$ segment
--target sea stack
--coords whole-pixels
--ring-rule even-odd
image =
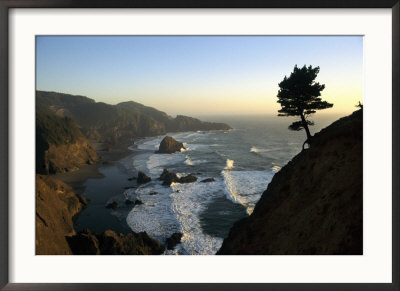
[[[164,153],[169,154],[174,153],[181,150],[181,149],[185,149],[182,143],[177,141],[173,138],[169,136],[166,136],[161,142],[159,148],[159,150],[155,153]]]

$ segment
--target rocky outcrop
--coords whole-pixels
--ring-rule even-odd
[[[65,237],[75,235],[73,224],[73,217],[81,211],[85,206],[87,202],[84,198],[76,195],[73,191],[71,187],[60,181],[43,175],[36,175],[36,255],[68,255],[72,254]]]
[[[115,201],[108,203],[106,206],[107,209],[112,209],[114,210],[118,208],[118,203]]]
[[[173,250],[177,244],[179,244],[183,235],[182,233],[175,233],[170,236],[172,237],[167,238],[167,249],[169,250]]]
[[[77,170],[84,165],[93,164],[99,159],[95,151],[85,139],[82,139],[72,144],[68,144],[57,146],[50,144],[48,150],[44,154],[44,159],[43,164],[44,172],[51,174],[68,172]]]
[[[163,180],[163,185],[168,186],[169,186],[173,183],[182,183],[180,184],[187,183],[191,183],[197,181],[197,177],[192,174],[179,178],[176,173],[172,173],[170,172],[165,168],[164,168],[162,173],[159,178],[162,182]]]
[[[163,185],[169,185],[174,182],[178,180],[178,176],[174,173],[169,172],[166,168],[164,168],[162,173],[159,178],[159,180],[163,181]]]
[[[118,234],[111,230],[108,230],[99,235],[87,230],[71,237],[66,237],[73,254],[78,255],[158,255],[164,253],[164,247],[157,241],[149,237],[146,232],[122,234]]]
[[[197,177],[192,174],[189,174],[189,175],[179,178],[177,182],[182,184],[187,183],[192,183],[196,181],[197,181]]]
[[[134,255],[149,254],[153,255],[163,253],[164,247],[157,241],[151,238],[145,233],[140,233],[118,234],[111,230],[108,230],[101,234],[95,234],[88,230],[77,234],[73,227],[73,217],[79,213],[87,204],[86,199],[74,193],[71,187],[60,181],[48,176],[40,175],[36,175],[36,255],[69,255],[76,254],[87,255],[91,254],[112,255]]]
[[[42,112],[38,111],[36,115],[36,172],[40,174],[51,174],[67,172],[77,170],[83,165],[95,163],[98,159],[96,152],[83,135],[72,119],[68,118],[62,118],[57,116],[50,112]]]
[[[140,200],[136,199],[134,203],[136,205],[140,205],[145,204]]]
[[[304,150],[294,158],[275,175],[250,216],[236,223],[232,228],[217,254],[222,255],[296,255],[309,255],[313,254],[324,255],[363,255],[363,194],[363,144],[362,109],[347,117],[340,119],[314,136],[311,148]]]
[[[139,184],[143,184],[147,183],[151,181],[151,178],[144,173],[145,172],[140,171],[138,172],[137,183]]]
[[[181,149],[185,149],[182,143],[177,141],[173,138],[169,136],[166,136],[161,142],[159,146],[159,150],[155,153],[169,154],[181,151]]]
[[[213,178],[209,178],[205,179],[199,182],[206,183],[215,182],[215,179]]]

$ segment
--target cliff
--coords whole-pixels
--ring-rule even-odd
[[[174,118],[159,110],[132,101],[120,103],[116,105],[112,105],[101,102],[96,102],[92,99],[86,97],[53,92],[36,91],[36,96],[37,106],[50,111],[61,117],[70,117],[76,122],[82,132],[88,139],[100,142],[105,142],[112,144],[129,141],[131,138],[161,135],[168,132],[200,130],[226,130],[231,129],[228,125],[221,123],[217,123],[203,122],[194,118],[183,116],[178,116]]]
[[[36,175],[36,254],[41,255],[51,255],[55,254],[70,255],[72,252],[65,237],[74,235],[76,234],[73,227],[73,217],[81,211],[85,206],[87,202],[81,197],[76,195],[73,191],[71,187],[62,182],[44,175]]]
[[[74,193],[71,187],[60,181],[44,175],[36,175],[36,255],[69,255],[73,254],[80,255],[118,255],[122,254],[131,255],[135,255],[148,254],[153,255],[163,253],[164,247],[157,241],[151,238],[145,233],[140,233],[118,234],[113,231],[108,230],[101,234],[94,234],[89,230],[77,234],[73,227],[73,217],[76,215],[86,206],[87,202],[84,198]]]
[[[74,255],[161,255],[164,251],[164,247],[157,241],[149,237],[146,232],[141,232],[138,234],[133,233],[123,234],[118,234],[111,230],[107,230],[100,235],[92,233],[89,229],[74,236],[66,238]]]
[[[303,151],[295,157],[275,175],[250,216],[235,223],[217,254],[222,255],[296,255],[309,255],[313,254],[324,255],[363,255],[363,207],[362,189],[363,181],[363,144],[362,109],[350,115],[335,122],[314,136],[312,147]]]
[[[87,140],[83,135],[73,120],[67,117],[59,117],[52,113],[38,110],[36,114],[36,173],[45,174],[51,174],[76,170],[81,166],[87,164],[91,164],[98,160],[98,156]]]

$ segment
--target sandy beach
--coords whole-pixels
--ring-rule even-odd
[[[89,179],[99,179],[104,178],[104,175],[99,172],[99,167],[105,167],[113,165],[116,161],[120,160],[129,155],[133,153],[128,148],[130,144],[126,143],[121,144],[114,147],[107,151],[103,143],[92,143],[92,145],[96,150],[97,153],[100,158],[98,162],[92,165],[86,165],[82,166],[79,170],[70,172],[63,173],[59,173],[51,176],[62,181],[69,185],[74,189],[77,194],[82,194],[85,189],[84,183]]]

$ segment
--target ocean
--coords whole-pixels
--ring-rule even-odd
[[[110,167],[100,168],[100,172],[106,177],[102,179],[89,179],[86,183],[85,195],[92,201],[76,220],[78,230],[87,227],[95,231],[103,231],[108,228],[121,232],[133,231],[138,232],[146,231],[148,235],[165,244],[167,239],[174,233],[178,232],[183,234],[181,241],[173,250],[166,250],[165,255],[211,255],[217,252],[234,222],[251,214],[255,205],[270,182],[274,174],[299,152],[305,139],[305,133],[289,131],[287,127],[292,121],[288,118],[258,116],[243,116],[239,117],[209,117],[211,121],[225,122],[234,129],[226,131],[206,131],[171,133],[167,134],[184,144],[185,150],[172,154],[159,154],[155,153],[165,135],[138,140],[130,148],[133,154]],[[163,186],[162,181],[158,179],[164,168],[181,176],[193,174],[198,178],[196,182],[185,184],[174,183],[170,186]],[[137,174],[139,170],[151,177],[152,181],[141,185],[131,184],[127,188],[128,178]],[[319,121],[311,131],[315,132],[330,124],[336,117],[319,118]],[[115,209],[106,209],[105,204],[115,201],[120,205]],[[144,204],[132,205],[125,205],[124,200],[139,200]],[[213,182],[200,182],[211,177]]]

